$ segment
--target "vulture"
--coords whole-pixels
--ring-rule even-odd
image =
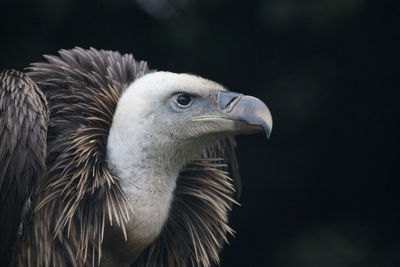
[[[265,132],[268,137],[272,128],[272,117],[266,105],[257,98],[232,92],[216,82],[193,75],[151,70],[145,61],[136,61],[132,55],[91,48],[87,50],[78,47],[70,50],[60,50],[58,56],[45,56],[46,62],[30,64],[25,73],[8,69],[0,74],[0,254],[1,266],[27,266],[31,267],[70,266],[136,266],[191,266],[208,267],[219,263],[219,253],[233,231],[228,224],[229,213],[238,196],[240,185],[234,135]]]

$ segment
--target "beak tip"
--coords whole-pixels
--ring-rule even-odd
[[[262,119],[260,119],[262,125],[264,129],[265,133],[267,137],[267,139],[269,139],[272,131],[273,125],[272,115],[271,114],[268,108],[268,107],[265,106],[265,109],[263,113]]]
[[[271,134],[272,130],[272,127],[271,127],[267,124],[263,126],[267,139],[270,139]]]

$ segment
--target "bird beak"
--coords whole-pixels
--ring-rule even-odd
[[[218,94],[218,108],[221,113],[223,113],[225,118],[231,120],[239,122],[235,124],[238,132],[243,133],[251,133],[258,132],[263,130],[269,139],[271,132],[273,123],[272,120],[272,116],[267,106],[260,100],[252,96],[243,95],[238,93],[227,91],[220,91]]]

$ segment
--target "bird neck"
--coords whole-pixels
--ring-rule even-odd
[[[110,254],[116,255],[120,260],[126,258],[126,261],[134,261],[148,245],[150,245],[159,234],[168,217],[169,212],[173,197],[173,193],[176,185],[176,181],[180,171],[189,159],[193,157],[194,150],[188,154],[188,149],[182,149],[175,145],[166,146],[158,142],[159,138],[149,134],[142,136],[131,137],[129,140],[125,140],[116,132],[111,129],[110,131],[107,149],[108,159],[110,170],[120,178],[120,184],[132,207],[133,211],[126,226],[127,234],[127,240],[119,238],[115,239],[115,234],[108,235],[105,232],[105,243],[115,242],[120,244],[115,244],[108,247],[118,247],[119,252],[109,252],[105,251],[105,255]],[[111,240],[106,240],[107,236],[111,236]],[[111,231],[119,231],[113,227]],[[121,249],[122,245],[126,249]],[[122,253],[126,255],[119,255]]]

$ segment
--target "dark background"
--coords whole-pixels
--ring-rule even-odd
[[[263,99],[271,109],[274,119],[274,130],[268,143],[263,135],[238,137],[238,152],[243,182],[242,206],[234,209],[230,222],[238,234],[222,252],[222,266],[323,267],[372,266],[400,266],[399,194],[400,186],[397,163],[399,152],[398,105],[399,100],[398,59],[400,28],[399,20],[400,10],[395,1],[339,0],[256,0],[252,1],[212,0],[96,0],[88,1],[54,0],[18,1],[0,0],[1,39],[0,46],[0,69],[13,68],[21,70],[31,62],[42,60],[42,54],[55,54],[59,48],[90,47],[118,50],[124,53],[133,53],[136,58],[148,61],[152,68],[177,72],[191,72],[220,82],[231,90],[253,95]]]

